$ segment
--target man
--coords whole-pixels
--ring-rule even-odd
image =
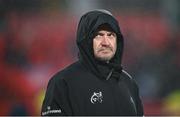
[[[123,37],[120,31],[119,26],[117,21],[111,13],[107,11],[103,10],[95,10],[87,13],[82,16],[78,26],[77,35],[77,43],[79,50],[79,60],[56,74],[49,82],[47,89],[46,95],[43,103],[42,110],[42,115],[143,115],[143,109],[137,85],[130,75],[122,69],[121,65],[121,61],[123,49]]]

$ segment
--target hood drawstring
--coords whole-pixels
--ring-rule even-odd
[[[106,78],[106,80],[109,80],[110,76],[111,78],[112,73],[114,70],[114,69],[113,67]]]

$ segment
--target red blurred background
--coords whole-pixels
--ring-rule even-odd
[[[77,56],[78,50],[76,44],[76,31],[79,19],[82,14],[89,10],[99,8],[104,8],[111,11],[116,16],[118,20],[125,39],[125,44],[123,60],[123,66],[138,82],[140,90],[140,94],[142,98],[145,112],[145,115],[180,115],[180,87],[179,80],[180,57],[179,53],[180,47],[180,36],[179,32],[180,22],[180,14],[178,9],[180,6],[180,2],[176,0],[167,1],[155,0],[150,1],[146,0],[142,1],[138,0],[131,1],[113,0],[111,2],[107,0],[86,0],[88,1],[80,0],[75,1],[59,0],[32,0],[28,1],[20,0],[0,0],[0,115],[39,115],[47,84],[52,75],[77,60]]]

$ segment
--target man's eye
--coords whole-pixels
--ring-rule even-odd
[[[111,33],[107,36],[116,37],[116,34],[115,33]]]
[[[103,36],[103,34],[101,33],[96,34],[99,36]]]
[[[100,37],[104,35],[100,33],[99,33],[98,33],[94,36],[96,37]]]

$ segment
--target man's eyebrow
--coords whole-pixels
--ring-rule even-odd
[[[97,35],[103,35],[103,33],[99,31],[98,31],[94,34]]]

